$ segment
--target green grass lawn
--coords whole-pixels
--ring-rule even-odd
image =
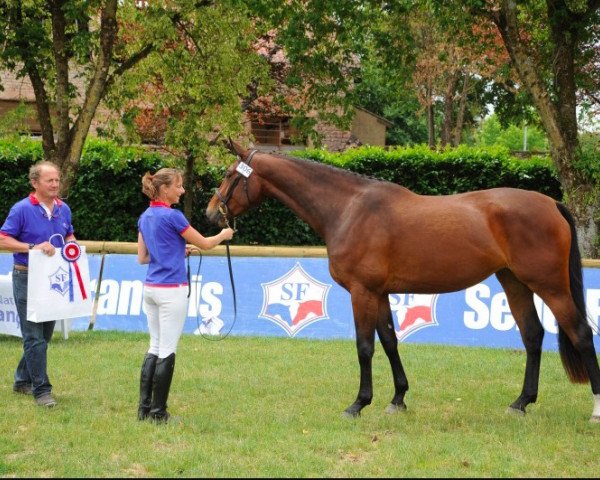
[[[382,413],[394,394],[388,361],[378,344],[374,360],[374,401],[357,420],[344,419],[340,413],[356,398],[359,376],[354,342],[267,338],[229,337],[219,343],[184,334],[179,348],[168,410],[181,421],[161,426],[136,421],[139,371],[147,343],[147,335],[92,331],[71,333],[67,341],[56,335],[49,351],[49,373],[59,405],[50,411],[36,406],[31,398],[12,393],[13,372],[21,352],[21,339],[0,335],[1,380],[0,385],[0,476],[9,477],[557,477],[597,477],[600,470],[600,425],[588,423],[593,404],[589,386],[569,384],[557,353],[544,353],[538,403],[530,406],[525,418],[507,414],[505,409],[519,394],[524,373],[525,353],[518,351],[403,344],[399,347],[411,387],[406,397],[408,412],[391,416]]]

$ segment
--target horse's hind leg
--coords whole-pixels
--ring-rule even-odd
[[[533,292],[524,284],[508,269],[499,271],[496,275],[505,291],[512,314],[519,328],[526,352],[526,363],[523,387],[520,396],[509,406],[509,411],[525,414],[527,405],[536,401],[538,393],[539,377],[544,330],[539,319],[533,300]]]
[[[600,370],[593,340],[593,333],[583,312],[583,307],[578,309],[570,295],[566,294],[561,296],[551,296],[545,297],[540,295],[554,314],[559,326],[559,349],[563,365],[570,380],[575,383],[585,383],[589,380],[594,398],[594,407],[590,421],[600,423]],[[579,304],[583,305],[582,292]]]
[[[408,390],[408,381],[403,368],[398,351],[398,344],[388,297],[387,295],[383,295],[380,299],[379,306],[379,313],[377,327],[377,332],[384,350],[389,360],[392,371],[395,391],[394,396],[391,402],[386,408],[386,413],[392,414],[401,411],[406,410],[404,399],[405,394]]]

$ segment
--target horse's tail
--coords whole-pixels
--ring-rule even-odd
[[[583,323],[588,328],[583,286],[581,257],[579,249],[576,229],[574,219],[566,206],[561,203],[557,202],[557,208],[569,224],[571,231],[571,244],[569,258],[569,273],[571,294],[577,310],[577,323]],[[572,342],[561,327],[559,322],[558,332],[559,350],[563,366],[571,382],[576,383],[585,383],[589,380],[588,373],[580,353],[574,346]],[[578,324],[576,330],[581,331]]]

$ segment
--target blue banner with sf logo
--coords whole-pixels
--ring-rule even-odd
[[[198,271],[199,257],[191,258],[188,316],[183,331],[192,334],[274,336],[323,339],[355,337],[350,295],[330,278],[327,258],[232,257],[237,297],[237,316],[234,315],[232,289],[225,257],[205,256]],[[493,276],[465,290],[438,295],[393,294],[389,297],[398,342],[430,343],[486,347],[524,348],[504,292]],[[143,281],[147,267],[137,264],[135,255],[106,255],[102,279],[98,293],[94,328],[133,331],[148,331],[143,307]],[[589,322],[596,333],[600,312],[600,269],[584,268],[584,281]],[[552,312],[536,297],[536,307],[545,330],[544,349],[557,350],[557,324]],[[97,286],[92,278],[92,291]]]
[[[316,339],[355,338],[355,333],[350,295],[331,279],[326,258],[274,257],[233,257],[232,261],[237,295],[237,317],[234,313],[234,304],[226,257],[205,256],[199,269],[199,257],[192,257],[190,263],[189,305],[184,330],[187,334],[273,336]],[[428,343],[483,347],[524,348],[504,292],[494,275],[484,281],[462,291],[438,295],[392,294],[389,298],[397,339],[402,343]],[[92,316],[73,319],[71,329],[87,330],[92,321],[94,329],[148,332],[143,303],[143,284],[147,267],[138,264],[136,255],[89,255],[90,275],[89,291],[93,305]],[[584,268],[585,297],[589,322],[595,333],[600,317],[600,269]],[[0,334],[4,322],[8,328],[18,324],[10,296],[12,255],[0,254],[0,273],[4,274],[6,287],[1,299]],[[544,349],[557,350],[557,325],[553,314],[539,298],[535,298],[538,315],[545,330]],[[68,299],[68,270],[63,266],[57,295]],[[600,349],[595,335],[596,349]],[[52,275],[45,280],[51,283]]]

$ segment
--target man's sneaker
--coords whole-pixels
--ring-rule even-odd
[[[49,408],[54,407],[57,403],[52,396],[48,393],[41,396],[35,399],[37,405],[40,406]]]
[[[26,395],[32,395],[32,389],[31,385],[25,384],[21,385],[13,385],[13,392],[18,393]]]

